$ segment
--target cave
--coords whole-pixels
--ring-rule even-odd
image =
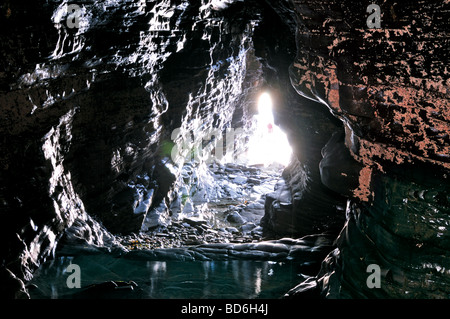
[[[450,142],[448,1],[433,0],[403,3],[388,0],[374,6],[353,0],[34,0],[7,0],[0,5],[1,68],[0,73],[0,124],[1,294],[4,299],[287,299],[450,299]]]

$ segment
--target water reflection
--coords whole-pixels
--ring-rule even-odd
[[[38,288],[30,289],[31,298],[188,298],[278,298],[300,281],[294,263],[240,260],[214,261],[140,261],[115,258],[108,256],[79,256],[71,260],[62,258],[44,264],[37,272],[31,283]],[[81,289],[68,289],[66,282],[68,275],[65,271],[70,262],[78,264],[81,270]],[[132,290],[121,289],[116,291],[108,286],[100,284],[110,281],[130,281],[134,281],[138,286]],[[88,289],[88,285],[99,284]]]
[[[154,295],[158,286],[158,282],[163,279],[166,272],[167,266],[165,261],[161,261],[151,262],[147,261],[146,263],[147,269],[150,273],[150,279],[149,277],[150,282],[148,290],[149,295]]]

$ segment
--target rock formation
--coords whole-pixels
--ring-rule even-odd
[[[78,243],[95,247],[121,246],[118,237],[140,232],[145,226],[165,226],[172,217],[195,208],[196,201],[212,187],[207,159],[196,153],[196,136],[207,136],[213,131],[225,134],[229,128],[243,128],[233,151],[244,151],[258,94],[264,90],[273,95],[275,122],[286,132],[295,156],[280,176],[274,190],[267,193],[261,233],[268,238],[324,236],[329,252],[316,276],[311,276],[287,293],[287,297],[318,296],[328,298],[448,298],[450,289],[449,179],[450,157],[448,42],[448,1],[422,1],[406,4],[387,1],[380,5],[381,27],[367,26],[367,4],[352,0],[235,0],[87,1],[79,5],[68,1],[36,1],[14,0],[0,5],[0,148],[0,207],[2,219],[0,280],[2,298],[28,298],[26,285],[37,268],[63,245]],[[379,266],[381,288],[368,287],[369,265]],[[200,139],[203,149],[212,150],[219,137]],[[187,152],[174,163],[171,157],[175,144]],[[235,211],[230,220],[241,220]]]
[[[325,261],[317,282],[321,296],[336,298],[344,297],[449,298],[449,234],[448,230],[449,194],[448,180],[449,158],[449,78],[446,63],[448,56],[447,14],[449,9],[448,2],[431,1],[402,4],[388,1],[380,5],[382,16],[381,28],[368,28],[365,5],[352,1],[307,1],[293,1],[298,22],[297,37],[297,56],[290,69],[292,84],[300,95],[323,104],[345,125],[345,145],[351,156],[360,166],[358,185],[350,196],[337,177],[324,171],[330,164],[330,158],[337,158],[332,163],[335,175],[354,176],[355,169],[346,170],[351,159],[340,162],[342,152],[333,151],[321,161],[322,181],[332,189],[341,188],[348,197],[347,222],[338,238],[338,247]],[[381,276],[381,287],[376,289],[365,284],[369,274],[368,265],[379,265]],[[331,150],[328,145],[324,150],[325,155]]]

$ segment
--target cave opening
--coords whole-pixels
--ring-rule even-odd
[[[92,137],[91,148],[71,148],[66,167],[83,171],[73,177],[73,193],[78,194],[85,210],[93,215],[75,221],[60,240],[55,263],[51,259],[37,270],[31,283],[32,298],[90,298],[100,292],[102,297],[114,296],[114,287],[120,287],[122,291],[140,290],[134,296],[140,298],[162,298],[178,296],[173,290],[180,289],[179,296],[198,298],[262,298],[279,297],[296,284],[299,271],[313,275],[310,262],[300,261],[290,252],[308,243],[292,233],[281,241],[265,230],[261,222],[266,213],[267,195],[272,194],[270,204],[279,203],[286,209],[291,206],[291,197],[276,189],[285,189],[282,174],[292,159],[293,153],[286,134],[279,126],[279,118],[285,103],[290,103],[282,88],[289,82],[287,65],[295,52],[293,38],[286,30],[287,26],[270,5],[252,1],[232,1],[227,5],[169,7],[162,2],[152,9],[162,17],[150,21],[150,32],[140,32],[134,59],[135,63],[125,76],[116,70],[112,78],[104,77],[94,69],[88,93],[106,110],[120,110],[118,100],[129,105],[120,125],[113,116],[99,126],[101,137],[94,132],[73,131],[73,141]],[[68,290],[67,278],[70,264],[78,265],[82,271],[82,291]],[[93,159],[100,151],[101,157],[94,158],[98,166],[110,165],[113,176],[106,170],[89,173],[90,167],[77,158]],[[91,115],[81,106],[78,115],[68,119],[68,125],[85,125]],[[120,51],[114,54],[115,63],[129,64],[128,56],[121,60]],[[145,93],[150,96],[151,114],[146,116]],[[109,157],[106,152],[110,143],[124,144],[112,149]],[[187,278],[193,282],[193,287],[180,287]],[[143,81],[145,90],[130,89]],[[166,32],[167,23],[180,32]],[[55,146],[48,140],[49,158]],[[272,30],[274,23],[283,27],[279,30]],[[94,256],[89,252],[90,248],[98,253]],[[94,142],[102,138],[101,146]],[[103,193],[100,201],[96,194]],[[94,68],[100,63],[92,61]]]
[[[274,118],[272,109],[273,103],[271,96],[268,92],[264,92],[259,96],[258,103],[258,113],[255,117],[256,127],[253,133],[249,138],[247,149],[247,159],[249,165],[262,164],[265,166],[276,163],[283,165],[285,167],[289,164],[292,154],[292,150],[286,135],[280,127],[274,123]]]
[[[366,6],[355,0],[330,1],[254,0],[44,1],[7,1],[0,10],[2,59],[0,77],[0,208],[2,215],[0,258],[0,295],[7,298],[373,298],[449,298],[449,133],[447,48],[444,41],[449,1],[430,0],[418,6],[412,2],[400,8],[389,0],[379,6],[383,16],[382,29],[368,27]],[[367,284],[369,277],[377,276],[378,287]]]
[[[295,41],[290,29],[294,23],[290,12],[285,13],[287,20],[283,20],[270,5],[250,1],[245,4],[238,2],[212,10],[212,20],[222,19],[217,29],[201,26],[202,39],[195,32],[167,58],[159,74],[164,96],[167,101],[167,111],[162,114],[161,119],[164,125],[161,134],[160,163],[156,164],[156,185],[165,184],[163,193],[156,189],[148,201],[143,200],[150,192],[142,191],[135,207],[136,214],[142,217],[142,202],[147,211],[139,230],[141,236],[173,231],[179,227],[201,223],[206,227],[212,226],[217,233],[190,234],[189,240],[176,238],[173,243],[155,242],[169,248],[184,243],[197,244],[234,241],[247,242],[263,239],[263,230],[260,222],[265,213],[265,195],[274,191],[283,171],[291,161],[293,152],[286,133],[279,127],[284,109],[299,101],[289,96],[295,92],[289,84],[288,66],[295,54]],[[292,199],[285,197],[285,203],[290,203]],[[210,51],[199,49],[210,46]],[[217,37],[217,32],[222,32],[221,37]]]

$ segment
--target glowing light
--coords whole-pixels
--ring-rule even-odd
[[[292,152],[291,148],[288,142],[286,134],[277,126],[274,124],[274,120],[272,110],[273,103],[271,97],[268,93],[264,93],[259,97],[258,104],[258,114],[255,116],[256,120],[256,129],[253,136],[250,136],[248,153],[247,153],[249,164],[262,164],[266,166],[274,163],[278,163],[287,166],[289,162]]]
[[[274,121],[272,111],[273,102],[269,94],[267,93],[262,93],[260,97],[258,103],[258,107],[259,117],[261,121],[264,121],[268,123],[273,123]]]

